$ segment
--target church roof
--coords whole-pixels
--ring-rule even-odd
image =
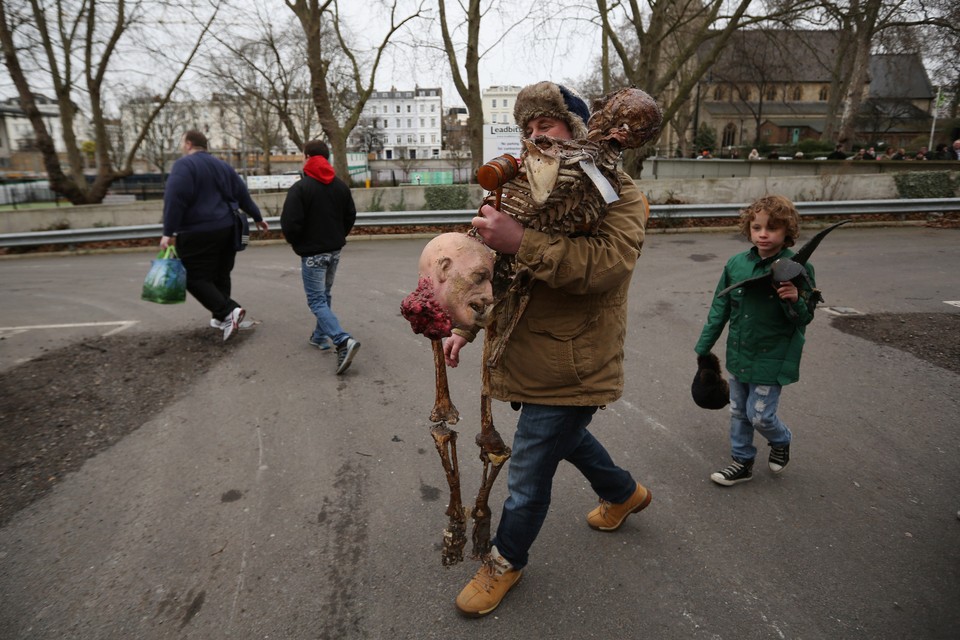
[[[712,83],[722,82],[747,83],[758,85],[780,83],[830,83],[833,69],[838,57],[851,54],[842,52],[841,32],[828,30],[742,29],[734,34],[705,79]],[[919,53],[905,54],[873,54],[870,58],[868,72],[869,94],[872,99],[932,99],[935,94]],[[701,46],[699,52],[702,57],[711,49],[708,41]]]

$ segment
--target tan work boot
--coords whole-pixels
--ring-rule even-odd
[[[587,522],[591,528],[602,531],[616,531],[630,514],[639,512],[648,506],[652,498],[651,492],[638,483],[632,496],[626,502],[619,504],[614,504],[601,499],[600,504],[587,515]]]
[[[458,596],[455,604],[460,613],[468,617],[480,617],[490,613],[498,606],[507,593],[520,579],[522,575],[522,570],[515,570],[509,562],[493,546],[489,555],[485,557],[483,563],[472,580],[465,587]]]

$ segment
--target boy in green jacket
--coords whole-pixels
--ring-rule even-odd
[[[729,323],[726,351],[726,367],[730,375],[730,431],[732,464],[710,476],[714,482],[727,486],[750,480],[757,451],[753,444],[754,430],[766,438],[771,448],[768,461],[770,470],[778,474],[788,465],[792,433],[776,414],[782,386],[797,381],[806,325],[812,321],[815,302],[812,298],[815,285],[813,266],[809,262],[805,265],[809,279],[798,288],[794,283],[766,280],[738,287],[725,295],[715,297],[695,350],[698,355],[708,355],[725,327]],[[799,233],[799,215],[793,203],[783,196],[774,195],[761,198],[740,213],[740,231],[754,246],[748,251],[735,255],[727,262],[716,289],[717,294],[732,284],[769,273],[774,261],[795,255],[791,250]]]

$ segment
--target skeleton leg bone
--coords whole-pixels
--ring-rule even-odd
[[[491,514],[488,503],[492,487],[501,469],[511,455],[511,449],[506,446],[493,424],[491,398],[484,393],[481,397],[481,430],[476,439],[476,443],[480,448],[480,458],[483,464],[482,483],[471,515],[474,521],[472,535],[473,546],[471,556],[475,559],[480,559],[489,553],[491,547],[490,540],[490,530]],[[492,330],[485,335],[482,368],[483,389],[487,389],[489,381],[489,366],[488,361],[496,339]]]
[[[433,438],[443,466],[450,490],[450,498],[446,514],[448,518],[448,525],[443,534],[442,566],[451,566],[463,561],[463,551],[466,541],[466,511],[462,503],[460,488],[460,479],[456,446],[457,432],[452,430],[444,423],[434,424],[430,431]]]
[[[449,391],[442,343],[441,339],[432,339],[431,343],[434,357],[436,393],[434,406],[430,416],[431,422],[443,422],[453,425],[459,421],[459,412],[452,402]]]
[[[480,559],[490,551],[491,546],[490,542],[491,514],[489,506],[489,498],[492,487],[501,469],[512,453],[510,448],[506,446],[499,434],[491,422],[488,427],[482,429],[476,440],[477,445],[481,448],[480,457],[483,464],[482,483],[471,515],[474,521],[472,535],[473,544],[471,558]],[[485,395],[481,401],[489,407],[490,399]]]
[[[450,429],[446,423],[455,424],[460,417],[450,398],[441,339],[431,340],[433,349],[436,374],[436,400],[430,419],[436,423],[430,430],[438,451],[450,490],[450,498],[446,514],[448,518],[448,527],[444,530],[443,541],[442,562],[443,566],[451,566],[463,560],[463,551],[466,541],[466,512],[462,503],[457,453],[456,448],[457,432]]]

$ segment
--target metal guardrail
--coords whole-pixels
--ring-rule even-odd
[[[799,213],[803,216],[833,216],[856,217],[862,215],[900,215],[920,213],[939,213],[960,211],[960,198],[937,199],[860,200],[856,201],[796,202]],[[52,244],[74,244],[147,238],[159,238],[162,234],[162,224],[41,231],[25,233],[0,234],[0,247],[34,246]],[[356,226],[369,227],[437,226],[469,224],[476,209],[458,210],[380,212],[359,212],[357,218]],[[747,203],[735,204],[695,204],[651,205],[651,217],[663,219],[698,218],[736,218]],[[279,217],[266,218],[272,229],[280,230]]]

